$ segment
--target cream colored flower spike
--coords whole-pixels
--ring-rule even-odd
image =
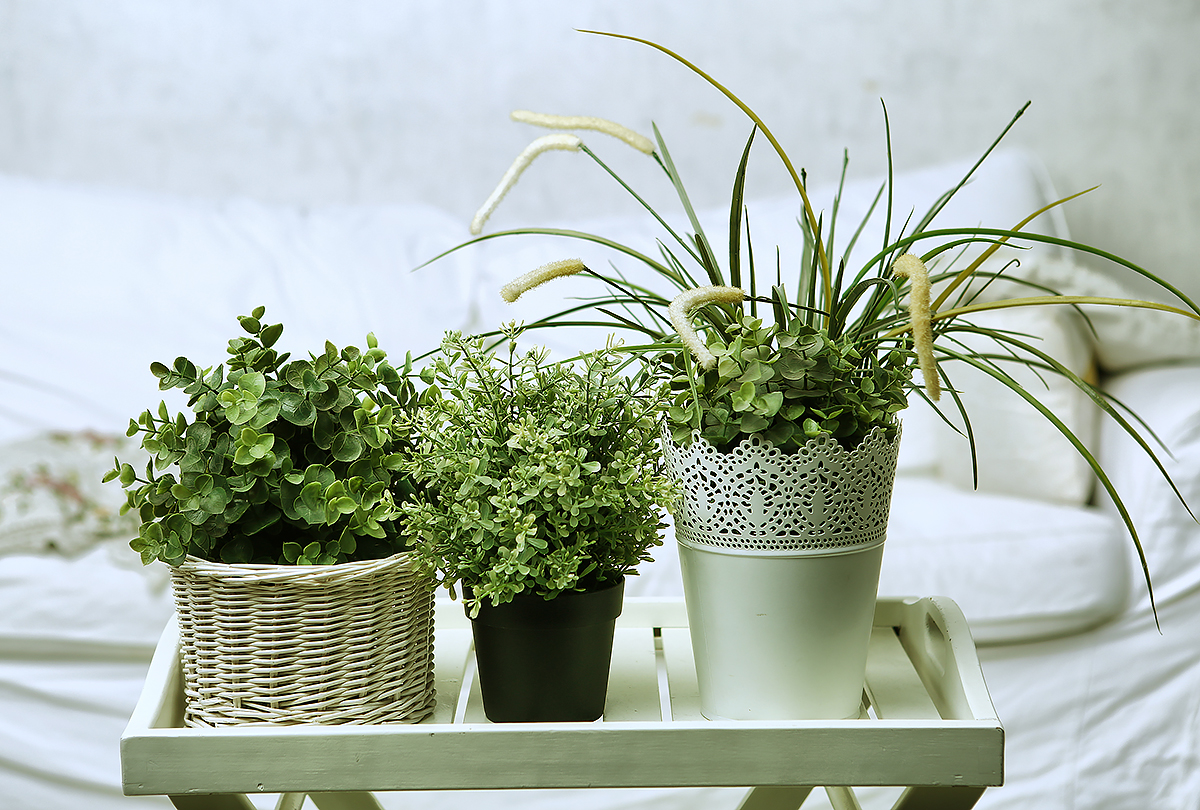
[[[739,303],[745,299],[745,292],[738,287],[712,285],[686,290],[675,297],[668,308],[668,316],[685,347],[695,356],[700,366],[707,371],[716,365],[716,358],[700,340],[698,335],[691,323],[690,314],[696,307],[708,303]]]
[[[563,116],[531,112],[526,110],[516,110],[511,113],[512,120],[551,129],[580,130],[591,130],[604,133],[623,141],[632,147],[648,155],[653,153],[654,145],[648,138],[628,128],[609,120],[587,116]]]
[[[513,303],[524,293],[554,278],[578,273],[587,269],[580,259],[566,259],[548,263],[513,280],[502,287],[500,293],[503,299],[509,303]]]
[[[582,142],[577,136],[566,134],[544,136],[535,140],[524,149],[506,172],[498,185],[476,214],[470,226],[470,232],[475,235],[480,233],[485,223],[503,198],[536,157],[547,151],[554,150],[578,151]]]
[[[924,263],[916,256],[906,253],[897,258],[891,268],[895,275],[909,279],[911,286],[911,292],[909,305],[914,345],[928,396],[932,401],[940,400],[940,380],[933,352],[930,299],[930,284],[928,271]]]

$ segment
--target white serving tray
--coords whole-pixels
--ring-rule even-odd
[[[629,598],[618,621],[605,717],[594,723],[491,724],[484,717],[474,665],[470,628],[458,603],[438,601],[435,640],[437,707],[432,717],[420,724],[252,726],[218,729],[185,729],[176,625],[170,622],[160,641],[138,704],[121,739],[123,786],[127,795],[167,794],[181,807],[247,807],[239,793],[310,794],[319,808],[376,806],[368,791],[456,789],[714,786],[755,786],[742,808],[796,808],[812,786],[911,786],[897,807],[971,807],[985,788],[1003,782],[1003,730],[987,691],[967,625],[958,607],[949,598],[931,598],[879,600],[867,667],[863,719],[834,721],[708,721],[701,716],[685,608],[681,599]]]

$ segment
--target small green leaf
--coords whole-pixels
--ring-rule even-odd
[[[279,401],[280,408],[279,413],[286,421],[298,426],[306,426],[314,423],[317,415],[317,410],[308,400],[298,393],[287,392],[280,394]]]
[[[783,403],[783,393],[778,391],[768,393],[761,397],[756,399],[754,403],[754,412],[762,416],[770,418],[775,416],[780,409]]]
[[[221,548],[220,555],[222,561],[231,564],[249,563],[252,559],[253,547],[248,538],[241,537],[226,544]]]
[[[323,496],[324,487],[317,481],[313,481],[303,487],[295,505],[296,510],[306,522],[313,524],[321,522],[324,518],[325,500]]]
[[[354,512],[357,507],[356,501],[349,497],[340,497],[330,501],[329,505],[343,515],[350,514]]]
[[[350,462],[360,457],[365,449],[365,443],[361,437],[352,433],[339,433],[333,440],[330,450],[335,459],[344,462]]]
[[[261,397],[265,390],[265,377],[261,372],[254,371],[243,374],[238,380],[237,385],[239,389],[250,394],[255,398]]]
[[[264,346],[269,348],[275,345],[283,331],[283,324],[275,324],[264,327],[258,337]]]
[[[763,438],[772,442],[775,446],[780,447],[784,446],[794,436],[797,431],[796,425],[792,422],[779,420],[772,424],[771,427],[763,432]]]
[[[769,421],[760,415],[751,412],[743,415],[740,423],[741,431],[748,434],[764,430],[770,425]]]
[[[282,517],[280,512],[275,507],[263,506],[252,511],[248,510],[238,522],[238,527],[245,535],[252,536],[277,523]],[[284,543],[285,554],[288,543]]]
[[[733,395],[732,400],[732,405],[735,411],[741,412],[749,409],[753,402],[755,395],[755,385],[751,382],[745,382],[740,387]]]

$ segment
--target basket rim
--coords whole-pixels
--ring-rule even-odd
[[[171,569],[172,573],[234,582],[253,583],[277,582],[292,583],[313,583],[331,581],[348,581],[366,578],[397,570],[413,569],[416,555],[410,550],[397,553],[385,558],[323,565],[267,564],[228,563],[209,561],[190,555],[181,563]]]

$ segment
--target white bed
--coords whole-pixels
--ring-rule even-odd
[[[168,15],[129,4],[64,4],[56,14],[31,3],[0,2],[0,68],[0,95],[26,122],[0,132],[0,426],[0,806],[18,808],[165,806],[165,801],[120,796],[117,739],[136,698],[154,644],[171,608],[165,570],[141,566],[112,514],[121,492],[97,481],[114,454],[137,456],[120,437],[129,418],[160,400],[148,363],[181,355],[217,362],[240,314],[260,304],[285,327],[284,349],[359,342],[371,330],[394,356],[431,349],[444,328],[489,329],[505,318],[530,319],[570,292],[570,281],[506,307],[495,292],[510,276],[566,254],[606,263],[609,256],[554,240],[498,241],[456,254],[414,274],[409,269],[466,237],[468,215],[530,133],[442,108],[423,90],[406,89],[412,120],[329,135],[340,160],[305,154],[285,130],[335,120],[361,84],[374,93],[357,110],[386,95],[351,56],[361,47],[385,68],[390,50],[415,39],[405,23],[426,25],[420,60],[441,59],[459,21],[403,5],[393,12],[362,2],[346,18],[311,2],[300,22],[279,23],[280,9],[180,3],[183,20],[232,28],[201,28],[181,52],[219,74],[219,91],[228,94],[237,72],[220,61],[259,48],[273,54],[242,97],[204,96],[196,120],[238,103],[258,103],[265,123],[240,142],[225,130],[174,132],[188,120],[166,43],[186,41]],[[1092,441],[1138,523],[1154,577],[1160,629],[1156,628],[1132,545],[1084,471],[1028,418],[980,389],[973,394],[987,424],[980,493],[964,483],[965,446],[919,407],[908,413],[881,588],[884,594],[946,594],[958,600],[973,627],[991,694],[1006,728],[1006,786],[986,792],[980,808],[1195,808],[1200,781],[1200,529],[1132,445],[1061,391],[1053,391]],[[1200,329],[1156,318],[1096,317],[1097,341],[1068,317],[1048,316],[1030,325],[1082,370],[1097,360],[1107,388],[1146,418],[1175,454],[1167,465],[1191,504],[1200,506],[1200,368],[1175,362],[1200,359]],[[639,810],[736,807],[743,790],[733,789],[513,794],[431,794],[385,797],[387,806],[433,809],[561,806]],[[583,183],[584,170],[559,160],[523,182],[496,222],[582,224],[637,241],[654,234],[646,219],[561,191],[560,181]],[[1010,226],[1049,197],[1048,172],[1026,151],[999,152],[948,216]],[[636,108],[642,128],[670,89],[692,98],[703,91],[657,62],[638,60],[611,69],[639,91],[608,102],[616,109]],[[557,38],[563,12],[542,8],[507,18],[496,4],[474,3],[469,27],[488,59],[508,54],[479,29],[489,19],[514,43],[530,28]],[[756,239],[795,247],[793,203],[765,182],[751,204]],[[1110,290],[1113,280],[1045,248],[1026,255],[1022,271],[1085,291]],[[965,168],[959,159],[900,177],[902,207],[933,199]],[[441,143],[425,159],[397,158],[375,140],[392,131],[424,132],[424,116],[442,127]],[[632,594],[679,593],[677,562],[669,543],[630,588]],[[509,93],[528,66],[513,57],[502,72],[462,95],[483,100]],[[344,71],[310,72],[293,88],[287,71],[310,50]],[[62,94],[38,107],[19,68],[48,72],[44,84]],[[129,131],[79,111],[137,109],[144,117]],[[746,134],[713,124],[701,104],[688,131],[714,126],[736,151]],[[109,85],[135,89],[104,108],[70,95],[102,92]],[[637,21],[586,3],[580,25]],[[556,352],[595,342],[597,334],[545,334]],[[850,218],[876,184],[861,173],[842,215]],[[958,145],[912,150],[930,164],[963,154]],[[285,42],[278,30],[314,37],[324,28],[332,34],[318,46]],[[645,18],[670,33],[671,11],[652,2]],[[291,93],[310,117],[297,122],[280,102]],[[145,164],[114,133],[141,137]],[[692,175],[709,170],[698,149],[685,159]],[[404,179],[418,172],[447,173],[446,189],[427,179]],[[64,49],[61,63],[31,53],[34,47]],[[681,39],[704,39],[694,22],[681,23]],[[1065,220],[1046,217],[1042,229],[1064,234]],[[653,68],[655,90],[632,80]],[[96,74],[87,73],[86,45],[95,49]],[[461,67],[443,77],[451,90],[464,74]],[[164,70],[163,83],[129,77]],[[721,166],[714,201],[732,173]],[[1056,2],[1048,13],[1069,14],[1074,5]],[[709,209],[715,232],[726,213]],[[752,17],[770,20],[765,3]],[[271,155],[272,131],[283,146]]]

